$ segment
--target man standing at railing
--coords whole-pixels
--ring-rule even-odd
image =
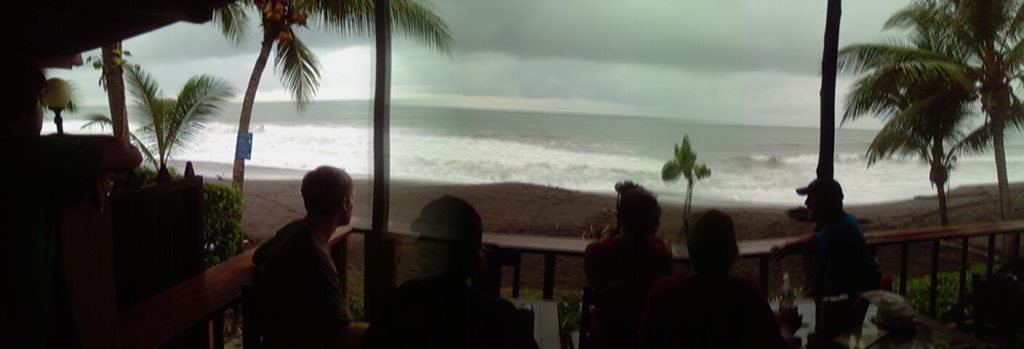
[[[43,118],[40,102],[47,81],[40,68],[30,61],[5,59],[0,65],[0,141],[3,165],[0,175],[0,218],[3,243],[0,243],[0,273],[5,281],[0,288],[0,312],[8,325],[0,327],[0,346],[14,348],[64,348],[80,346],[78,338],[59,235],[60,201],[78,200],[83,192],[98,188],[100,201],[105,198],[108,181],[106,174],[134,169],[141,161],[141,156],[136,149],[124,141],[111,136],[90,135],[82,136],[61,135],[41,136]]]
[[[257,268],[255,283],[259,301],[258,315],[263,333],[263,343],[265,348],[353,348],[358,346],[359,329],[353,327],[336,268],[332,261],[327,243],[333,232],[339,227],[350,224],[353,211],[353,183],[351,177],[341,169],[328,166],[321,166],[305,175],[301,185],[301,192],[307,213],[304,218],[294,221],[279,230],[273,238],[260,246],[254,254],[253,261]]]
[[[774,260],[787,254],[813,252],[813,266],[810,272],[807,294],[815,299],[818,311],[815,331],[828,336],[834,336],[861,324],[868,304],[859,298],[860,292],[878,287],[879,278],[873,258],[869,255],[864,237],[857,219],[843,210],[843,192],[839,183],[829,178],[818,178],[807,186],[796,190],[799,195],[806,195],[806,209],[798,209],[790,212],[791,217],[798,220],[809,220],[816,223],[814,232],[796,237],[779,246],[773,247],[771,252]]]

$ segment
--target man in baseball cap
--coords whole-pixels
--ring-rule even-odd
[[[869,254],[865,240],[858,220],[843,209],[844,194],[841,185],[832,178],[819,178],[796,190],[797,194],[806,196],[805,205],[806,209],[789,211],[792,218],[816,222],[814,232],[795,237],[780,245],[772,248],[772,256],[775,260],[789,253],[813,252],[813,264],[809,273],[807,295],[813,297],[820,304],[836,304],[837,300],[843,304],[829,309],[847,309],[843,312],[833,311],[827,320],[819,314],[819,319],[828,323],[820,323],[817,332],[829,333],[840,333],[858,324],[857,319],[863,320],[863,315],[859,308],[859,296],[860,292],[878,287],[877,265]]]

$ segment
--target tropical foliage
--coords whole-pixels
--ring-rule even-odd
[[[1007,126],[1021,128],[1024,117],[1020,101],[1013,91],[1013,86],[1020,83],[1024,65],[1024,1],[1016,0],[917,0],[893,15],[885,24],[885,28],[899,30],[906,35],[905,39],[898,39],[883,43],[850,45],[844,49],[840,67],[848,72],[855,73],[891,74],[890,79],[910,79],[921,82],[938,82],[955,85],[977,99],[984,113],[995,159],[1002,219],[1011,212],[1005,153],[1004,132]],[[891,98],[880,92],[866,98]]]
[[[247,37],[247,30],[252,12],[258,17],[262,28],[261,45],[243,100],[239,123],[239,134],[248,132],[256,91],[272,50],[275,49],[275,67],[286,90],[290,92],[300,109],[314,97],[319,86],[320,72],[321,67],[316,56],[295,34],[296,27],[307,27],[310,22],[317,27],[344,35],[355,34],[372,34],[374,30],[374,0],[333,1],[319,0],[245,0],[235,2],[218,9],[215,14],[215,23],[231,42],[243,42]],[[417,0],[390,0],[390,13],[393,27],[395,31],[445,54],[451,51],[452,39],[447,26],[442,19]],[[235,159],[233,173],[233,185],[240,188],[244,181],[244,159]]]
[[[697,155],[694,151],[689,140],[688,135],[684,135],[682,142],[674,145],[673,158],[665,163],[662,169],[662,177],[663,181],[675,181],[682,177],[686,179],[687,184],[683,216],[685,221],[689,217],[692,209],[691,205],[692,201],[692,193],[696,182],[705,178],[710,177],[712,171],[704,164],[697,164]]]
[[[961,76],[917,74],[912,71],[891,68],[901,65],[897,57],[880,57],[860,64],[860,78],[854,83],[848,96],[843,118],[844,122],[857,119],[864,116],[875,116],[887,121],[869,146],[867,154],[869,168],[879,160],[887,158],[916,158],[930,166],[929,179],[936,188],[939,206],[940,222],[944,225],[948,223],[946,190],[950,172],[960,154],[984,151],[990,143],[989,125],[976,123],[971,112],[977,98],[967,81],[960,81]],[[933,37],[943,34],[928,27],[916,27],[917,39],[910,43],[914,49],[942,53],[952,57],[959,53],[949,47],[934,46],[941,42]],[[840,51],[840,61],[847,70],[859,71],[850,67],[854,64],[847,64],[858,59],[858,50],[855,46]]]
[[[217,116],[226,102],[234,95],[235,91],[226,81],[207,75],[194,76],[186,82],[179,93],[173,98],[166,97],[153,77],[136,65],[128,65],[125,70],[128,88],[134,100],[135,106],[133,117],[144,126],[130,134],[132,141],[140,150],[148,162],[155,168],[163,168],[174,154],[189,147],[189,144],[205,126],[208,120]],[[89,116],[91,121],[82,127],[110,127],[111,119],[104,115],[94,114]]]

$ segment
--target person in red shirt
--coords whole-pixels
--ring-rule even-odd
[[[660,222],[661,210],[655,195],[640,187],[627,182],[616,186],[621,195],[617,210],[619,233],[605,237],[589,245],[585,251],[585,269],[589,286],[595,290],[595,299],[588,342],[591,347],[606,348],[636,348],[636,329],[650,287],[657,279],[671,274],[672,255],[668,247],[656,234]]]
[[[694,273],[688,276],[674,276],[659,280],[652,288],[639,330],[640,348],[787,348],[790,334],[779,322],[758,285],[750,279],[728,275],[738,254],[732,218],[717,209],[696,214],[687,233],[687,245]]]

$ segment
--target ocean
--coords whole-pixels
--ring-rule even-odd
[[[531,112],[414,106],[394,103],[391,110],[391,175],[393,179],[450,183],[523,182],[592,192],[613,193],[614,182],[630,179],[656,192],[662,200],[682,201],[686,181],[664,183],[659,176],[662,166],[672,155],[672,146],[688,134],[700,161],[712,168],[712,176],[696,184],[694,199],[697,205],[796,205],[803,202],[793,191],[811,180],[815,175],[818,141],[817,120],[808,120],[810,127],[787,127],[727,125],[654,117]],[[252,124],[254,143],[250,165],[306,170],[325,164],[341,167],[359,178],[372,175],[372,136],[371,103],[364,101],[313,102],[300,114],[291,103],[256,103]],[[881,161],[868,169],[864,154],[876,131],[841,128],[836,135],[835,177],[843,184],[847,203],[864,204],[907,199],[936,193],[928,180],[928,167],[918,161]],[[231,104],[195,140],[193,146],[173,155],[173,159],[225,163],[232,163],[240,104]],[[953,186],[996,182],[992,153],[985,154],[961,157],[950,177]],[[1024,139],[1014,129],[1009,133],[1006,151],[1010,181],[1024,181]],[[107,113],[106,107],[84,107],[77,114],[66,116],[66,131],[78,131],[87,113]],[[261,175],[247,172],[247,179],[280,179],[281,174]],[[47,114],[44,132],[53,132],[51,116]]]

